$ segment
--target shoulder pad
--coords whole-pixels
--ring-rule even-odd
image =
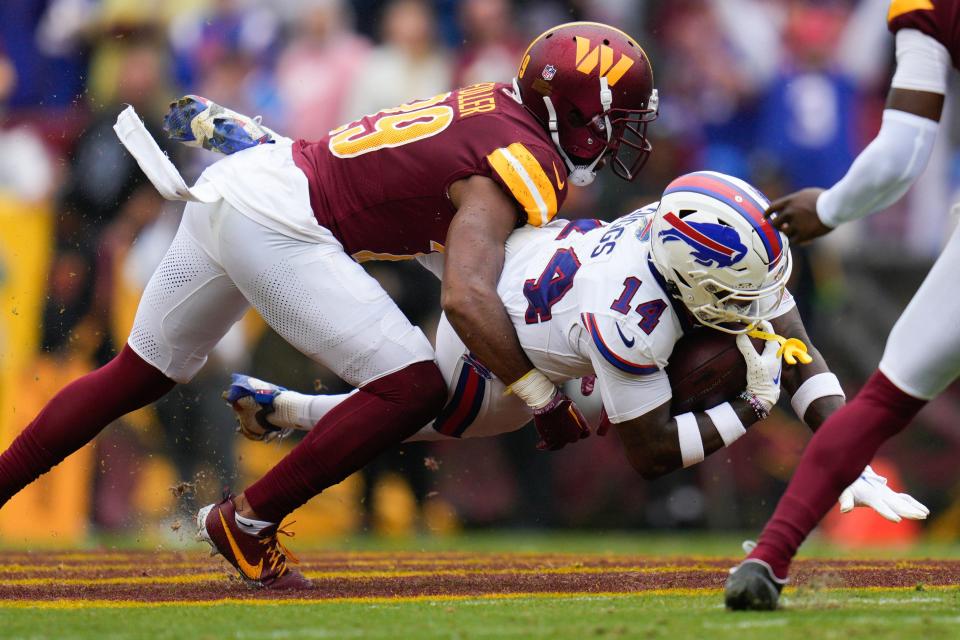
[[[487,155],[486,159],[491,169],[491,177],[512,196],[526,215],[526,222],[534,226],[546,225],[557,213],[567,194],[566,169],[553,150],[545,150],[539,146],[517,142],[497,149]]]

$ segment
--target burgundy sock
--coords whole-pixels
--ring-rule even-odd
[[[435,417],[441,410],[447,394],[445,382],[435,362],[430,361],[416,363],[366,385],[323,417],[295,448],[261,479],[245,490],[244,495],[259,519],[279,523],[287,515],[324,489],[339,482],[368,463],[385,450],[402,442]]]
[[[65,387],[50,400],[36,417],[17,437],[10,446],[0,457],[0,507],[27,485],[94,438],[105,426],[125,414],[154,402],[172,389],[175,383],[142,359],[126,345],[117,356],[104,366],[79,378]]]
[[[785,578],[791,561],[800,545],[838,499],[843,490],[856,479],[884,442],[904,429],[926,402],[904,393],[889,381],[881,372],[876,371],[852,401],[833,414],[818,430],[809,443],[786,491],[760,537],[758,544],[749,557],[767,561],[778,577]]]

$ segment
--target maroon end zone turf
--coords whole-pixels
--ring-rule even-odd
[[[623,593],[678,589],[720,589],[734,559],[658,558],[627,556],[581,556],[570,554],[369,553],[322,552],[304,555],[300,566],[316,585],[313,590],[287,593],[251,588],[235,579],[224,563],[201,554],[182,552],[80,553],[0,553],[0,608],[4,601],[44,601],[61,600],[172,602],[230,599],[278,599],[385,598],[389,597],[558,593]],[[863,560],[807,560],[797,562],[793,583],[801,587],[808,584],[833,587],[903,587],[956,585],[960,576],[960,560],[867,561]]]

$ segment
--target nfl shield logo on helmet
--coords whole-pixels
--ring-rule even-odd
[[[541,75],[544,80],[548,81],[552,80],[555,76],[557,70],[555,66],[551,64],[547,64],[543,69]]]

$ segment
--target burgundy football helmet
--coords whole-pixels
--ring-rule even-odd
[[[574,22],[557,26],[543,33],[532,42],[523,56],[514,85],[523,104],[549,132],[568,168],[571,182],[579,187],[590,184],[595,176],[595,169],[609,151],[612,155],[611,168],[617,176],[628,181],[633,180],[648,158],[652,147],[646,137],[647,125],[658,116],[658,95],[653,86],[653,72],[647,55],[635,40],[622,31],[603,24],[590,22]]]

